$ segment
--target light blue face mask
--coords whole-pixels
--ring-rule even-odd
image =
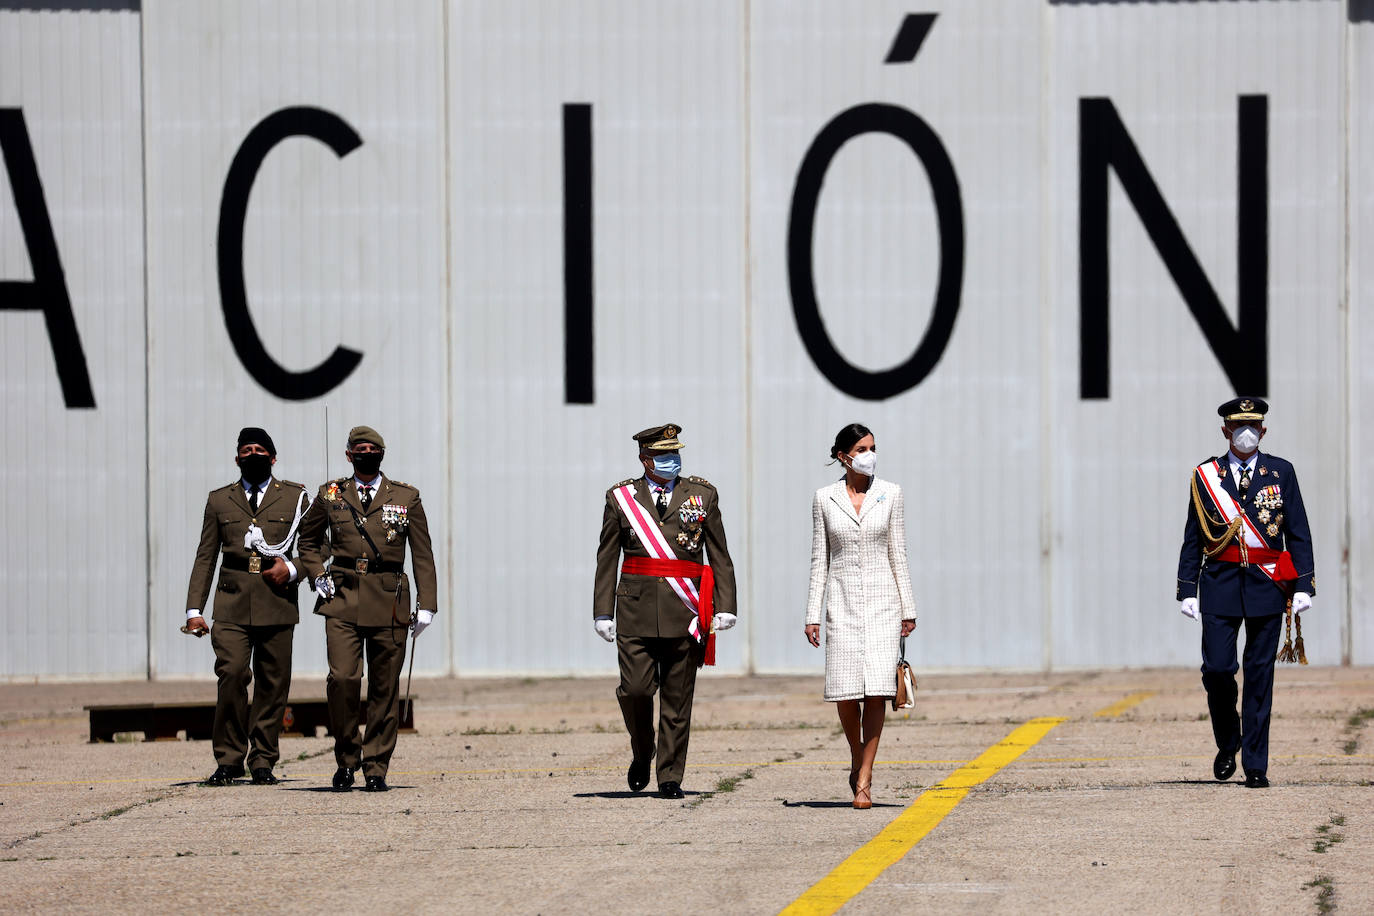
[[[666,480],[672,480],[679,475],[681,468],[681,459],[679,454],[675,452],[653,456],[654,473],[659,477]]]

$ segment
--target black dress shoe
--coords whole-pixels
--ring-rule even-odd
[[[1246,773],[1245,786],[1248,788],[1269,788],[1269,782],[1265,774],[1261,772],[1255,771]]]
[[[339,767],[333,777],[332,784],[333,791],[346,791],[350,790],[354,783],[354,772],[351,768],[345,767]]]
[[[244,770],[241,766],[235,767],[220,765],[213,774],[204,781],[202,785],[211,786],[227,786],[233,784],[234,780],[244,775]]]
[[[271,769],[266,767],[254,768],[251,772],[251,781],[253,785],[276,785],[279,781],[273,774]]]
[[[377,775],[367,775],[365,779],[364,791],[373,792],[384,792],[389,791],[389,787],[386,782],[383,776]]]
[[[1236,771],[1236,759],[1237,749],[1228,751],[1219,751],[1214,760],[1213,771],[1215,778],[1220,781],[1227,781]]]
[[[659,796],[666,799],[680,799],[684,798],[684,794],[678,782],[670,781],[659,784]]]
[[[632,761],[627,773],[627,782],[631,791],[638,792],[644,789],[649,781],[649,768],[651,759],[647,758],[642,761],[637,759]]]

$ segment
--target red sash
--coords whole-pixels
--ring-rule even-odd
[[[1282,551],[1266,548],[1249,547],[1247,551],[1248,561],[1251,565],[1276,564],[1276,569],[1271,578],[1277,581],[1290,581],[1298,579],[1299,575],[1291,560],[1291,554],[1287,551]],[[1226,547],[1213,558],[1219,562],[1241,563],[1241,553],[1238,545],[1233,544]]]
[[[625,557],[622,566],[623,573],[661,577],[675,577],[689,579],[700,577],[701,582],[697,604],[697,620],[700,632],[706,634],[704,665],[715,665],[715,635],[711,627],[713,615],[713,572],[711,566],[678,559],[668,560],[643,557]]]

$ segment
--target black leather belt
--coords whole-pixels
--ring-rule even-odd
[[[366,558],[334,557],[332,562],[331,569],[350,574],[365,575],[387,572],[399,574],[403,572],[403,562],[370,560]]]
[[[247,557],[240,557],[235,555],[223,554],[221,561],[221,568],[236,571],[245,572],[260,573],[264,565],[270,563],[273,558],[257,556]]]

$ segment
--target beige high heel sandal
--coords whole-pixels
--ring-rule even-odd
[[[871,781],[866,784],[858,784],[856,787],[855,796],[853,802],[853,808],[858,809],[869,809],[872,807],[871,794]]]

